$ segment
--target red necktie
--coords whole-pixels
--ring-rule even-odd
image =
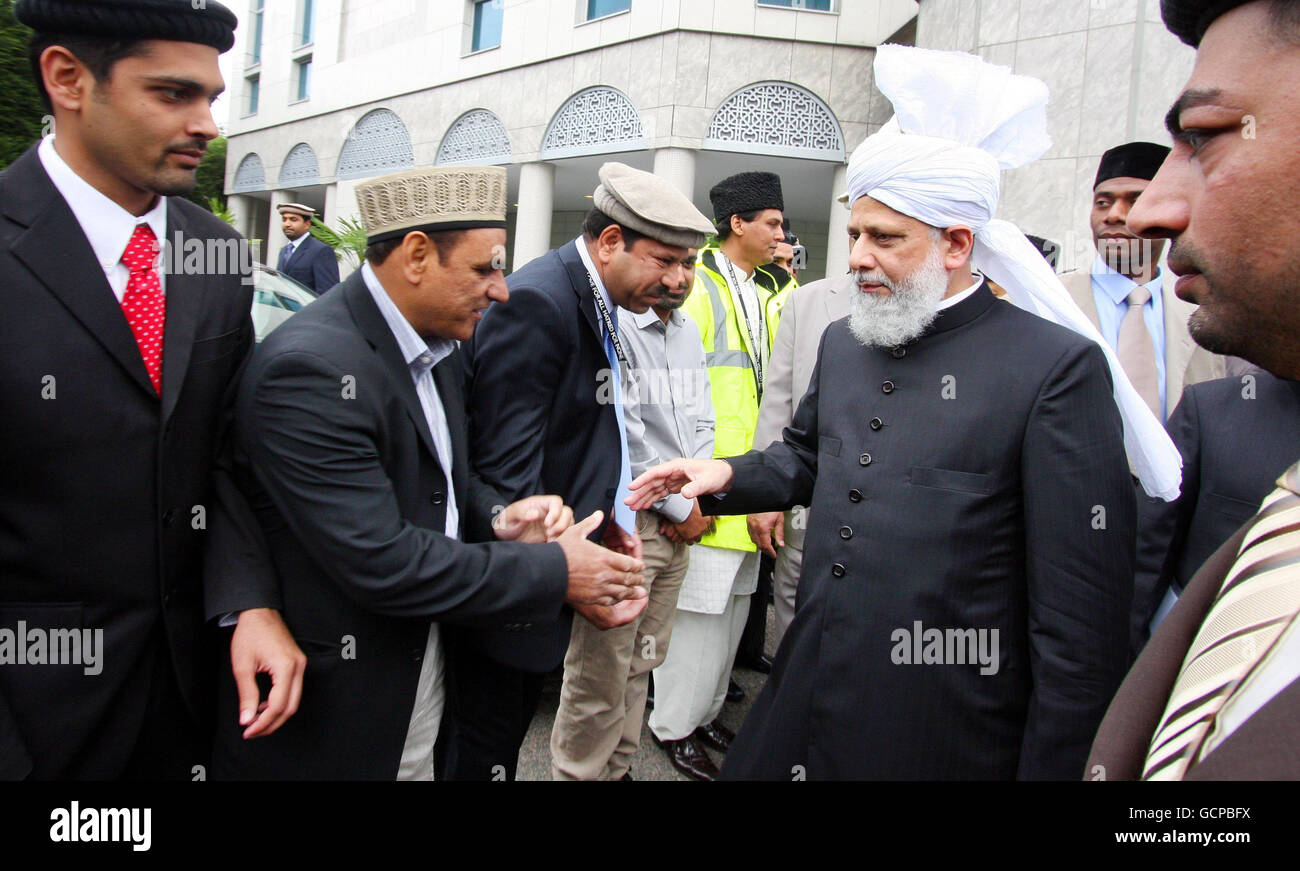
[[[165,315],[165,299],[156,267],[158,247],[155,235],[147,224],[141,224],[136,227],[121,260],[131,271],[122,301],[125,316],[139,347],[145,366],[156,392],[160,393]]]

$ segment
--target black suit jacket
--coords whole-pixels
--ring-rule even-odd
[[[238,395],[238,475],[264,531],[282,588],[284,620],[308,659],[301,705],[296,715],[272,736],[244,742],[233,718],[221,720],[213,771],[220,777],[316,779],[392,779],[397,775],[431,620],[486,626],[543,624],[555,621],[567,591],[567,563],[560,545],[470,544],[444,536],[448,488],[413,381],[396,341],[358,272],[278,328],[256,349]],[[461,363],[457,351],[434,367],[434,377],[452,437],[453,486],[465,540],[492,541],[491,519],[504,498],[469,473]],[[235,711],[234,681],[224,673],[221,705]]]
[[[826,329],[810,386],[781,442],[734,460],[734,484],[723,499],[711,498],[705,512],[742,514],[811,505],[795,618],[779,649],[771,676],[729,752],[723,772],[730,779],[790,779],[800,768],[809,779],[1074,779],[1107,704],[1125,672],[1134,544],[1134,499],[1107,364],[1099,346],[995,298],[987,286],[944,312],[924,336],[902,349],[865,348],[841,319]],[[975,631],[945,653],[944,665],[915,661],[929,630]],[[986,655],[997,631],[997,656],[983,672],[969,641],[984,633]]]
[[[598,541],[612,510],[619,475],[620,443],[615,408],[609,400],[611,385],[608,359],[602,344],[599,317],[584,266],[573,242],[533,260],[508,278],[510,300],[490,307],[465,350],[470,379],[468,387],[474,466],[484,479],[511,501],[539,493],[559,494],[580,520],[599,508],[606,517],[595,536]],[[480,632],[463,639],[499,663],[532,672],[547,672],[563,662],[571,629],[572,611],[566,607],[563,618],[543,633]]]
[[[333,249],[309,234],[297,247],[281,272],[296,280],[318,294],[322,294],[339,283],[338,260]]]
[[[167,275],[161,398],[154,392],[133,335],[83,231],[31,148],[0,175],[0,285],[5,313],[0,320],[0,481],[0,626],[103,629],[102,674],[87,676],[79,665],[0,667],[0,777],[112,778],[121,772],[141,730],[156,655],[168,657],[186,704],[202,723],[210,713],[211,637],[203,628],[201,558],[213,503],[212,471],[237,379],[252,344],[251,286],[241,283],[238,269],[221,274]],[[240,239],[232,228],[185,200],[170,198],[167,206],[168,241]]]
[[[1082,777],[1087,780],[1137,780],[1142,776],[1149,745],[1161,720],[1184,659],[1236,558],[1247,531],[1254,522],[1253,517],[1205,561],[1167,617],[1156,630],[1111,703],[1097,734]],[[1187,770],[1184,780],[1300,780],[1300,679],[1285,687],[1243,723],[1211,753]]]
[[[1190,385],[1166,425],[1184,460],[1181,495],[1174,503],[1139,496],[1139,544],[1132,627],[1134,649],[1139,651],[1149,636],[1149,624],[1172,582],[1183,590],[1207,558],[1258,510],[1259,503],[1274,489],[1277,478],[1300,456],[1300,382],[1280,379],[1263,371],[1238,376]]]

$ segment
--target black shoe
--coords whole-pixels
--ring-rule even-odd
[[[728,687],[726,693],[725,698],[727,702],[739,702],[744,700],[745,696],[745,692],[733,679],[729,679]]]
[[[652,738],[655,744],[665,750],[673,767],[689,777],[703,781],[713,781],[718,777],[720,772],[693,735],[683,739],[663,741],[652,733]]]
[[[748,669],[766,675],[770,674],[772,669],[772,659],[765,654],[756,659],[746,658],[742,660],[737,660],[736,665],[739,667]]]
[[[694,734],[704,745],[721,753],[726,753],[735,737],[735,733],[721,724],[716,718],[713,722],[697,728]]]
[[[653,673],[649,676],[646,700],[646,710],[653,710],[655,703],[655,688],[653,678]]]
[[[618,780],[623,781],[632,781],[635,779],[631,775],[629,770]]]

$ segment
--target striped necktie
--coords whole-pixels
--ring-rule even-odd
[[[1245,537],[1236,559],[1186,655],[1159,726],[1152,739],[1144,769],[1143,780],[1180,780],[1198,759],[1205,740],[1226,701],[1266,656],[1300,609],[1300,463],[1295,464],[1278,479],[1278,487],[1264,501]]]

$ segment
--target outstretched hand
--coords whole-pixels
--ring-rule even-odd
[[[707,460],[679,458],[653,467],[630,483],[631,496],[625,501],[632,509],[641,510],[649,508],[668,495],[680,492],[682,496],[689,499],[725,491],[731,484],[733,476],[732,465],[722,460]]]

